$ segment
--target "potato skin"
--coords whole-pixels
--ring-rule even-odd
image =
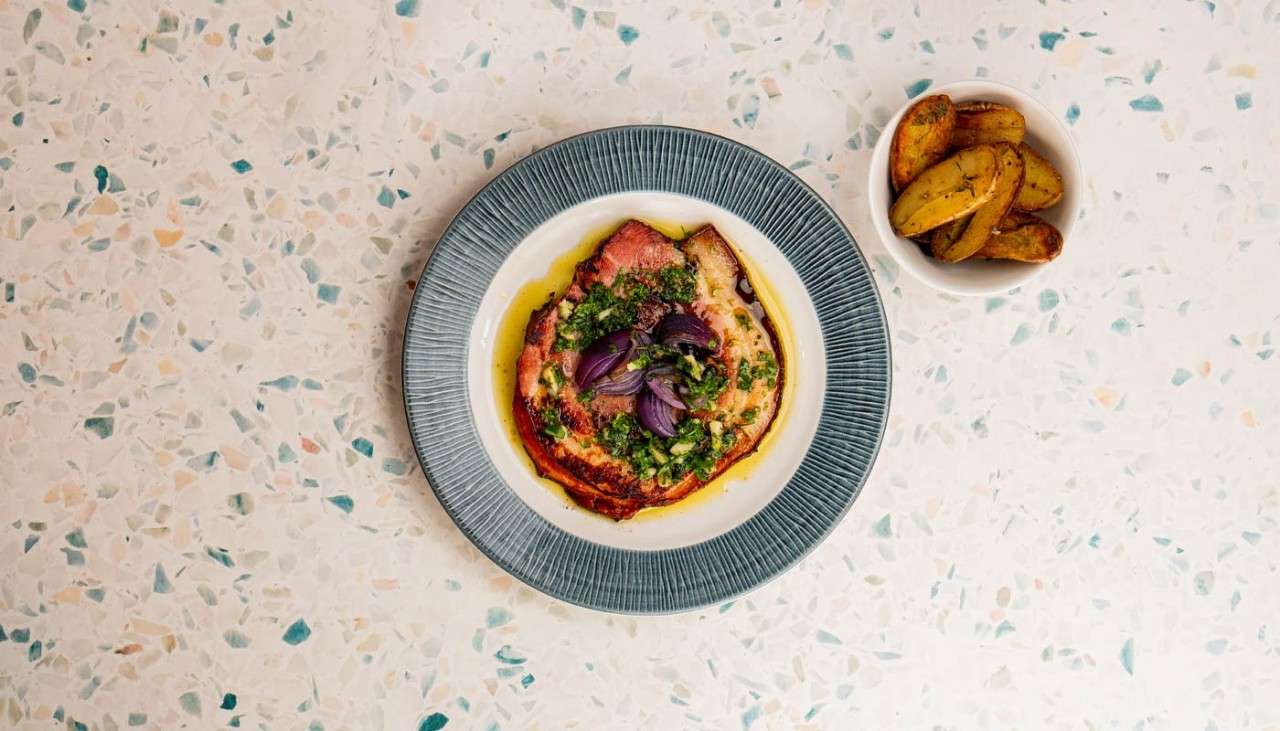
[[[1055,205],[1061,198],[1064,192],[1064,184],[1061,176],[1051,163],[1023,141],[1018,146],[1018,152],[1022,157],[1026,169],[1025,178],[1014,204],[1014,208],[1021,211],[1038,211]]]
[[[925,170],[903,190],[890,208],[889,219],[894,231],[905,237],[915,236],[971,213],[990,200],[994,194],[1001,170],[998,151],[994,146],[981,145],[962,150]]]
[[[956,118],[955,106],[947,95],[932,95],[920,99],[905,112],[896,126],[889,154],[889,168],[892,185],[895,190],[902,190],[919,174],[943,158],[949,149]]]
[[[952,135],[952,147],[963,148],[981,144],[990,144],[998,142],[1022,143],[1025,132],[1025,120],[1019,111],[998,103],[982,101],[967,101],[956,104],[956,117],[955,128]]]
[[[1012,144],[1001,143],[995,146],[999,154],[1000,172],[992,198],[973,213],[962,232],[956,235],[954,227],[944,226],[936,230],[931,243],[933,256],[939,260],[951,263],[964,260],[979,251],[1012,207],[1023,183],[1024,167],[1021,156]]]
[[[1011,260],[1029,263],[1046,263],[1060,255],[1063,248],[1063,239],[1060,232],[1052,225],[1034,216],[1014,211],[1001,221],[997,231],[988,238],[974,258]]]

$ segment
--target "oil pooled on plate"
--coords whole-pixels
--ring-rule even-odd
[[[516,364],[524,343],[524,334],[531,314],[566,289],[572,281],[577,264],[590,257],[601,242],[615,231],[624,221],[620,220],[589,233],[580,241],[551,262],[545,274],[525,284],[512,298],[504,312],[495,333],[492,370],[495,401],[504,432],[529,473],[555,494],[569,507],[611,522],[608,518],[579,507],[555,481],[539,477],[525,450],[516,427],[512,407],[515,392]],[[734,251],[745,270],[756,297],[771,320],[783,358],[783,388],[778,412],[773,423],[755,451],[736,462],[707,485],[677,503],[643,509],[626,523],[643,522],[698,508],[713,500],[732,484],[748,476],[767,456],[780,423],[789,415],[794,389],[795,349],[790,326],[776,293],[751,260],[735,246]],[[642,219],[646,223],[674,240],[682,240],[695,230],[670,221]]]

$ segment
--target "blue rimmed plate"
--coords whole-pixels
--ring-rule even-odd
[[[885,318],[870,271],[850,234],[823,200],[788,170],[750,148],[709,133],[667,126],[630,126],[597,131],[568,139],[536,152],[499,175],[463,208],[440,238],[418,282],[406,328],[403,364],[404,394],[411,435],[424,471],[442,505],[465,535],[498,565],[539,591],[582,606],[626,613],[672,613],[723,601],[766,582],[796,563],[834,528],[858,495],[877,454],[887,418],[890,387],[890,355]],[[783,410],[755,457],[721,477],[684,505],[652,511],[620,524],[574,507],[555,484],[538,479],[510,429],[510,393],[503,390],[501,376],[512,317],[528,319],[521,293],[543,284],[552,262],[630,217],[671,230],[712,223],[739,251],[779,327],[786,362]]]

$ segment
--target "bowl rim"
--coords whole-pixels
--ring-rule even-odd
[[[1025,266],[1025,274],[1006,283],[990,285],[961,284],[951,276],[924,269],[905,255],[900,248],[916,244],[894,233],[888,221],[888,195],[883,206],[876,202],[878,185],[890,187],[887,182],[889,149],[896,126],[907,110],[925,96],[947,93],[980,94],[983,89],[998,91],[1018,99],[1020,103],[1033,107],[1053,121],[1054,132],[1037,131],[1037,135],[1054,139],[1053,150],[1067,160],[1078,187],[1084,184],[1084,169],[1077,144],[1069,129],[1044,103],[1024,90],[1006,83],[975,78],[957,80],[933,87],[903,103],[885,124],[873,149],[868,168],[867,199],[873,226],[883,245],[891,257],[917,280],[939,291],[960,296],[983,296],[1007,292],[1026,285],[1040,276],[1051,266],[1061,261],[1062,255],[1049,262]],[[1073,207],[1065,212],[1065,223],[1060,228],[1065,244],[1073,231],[1082,206],[1078,190]]]

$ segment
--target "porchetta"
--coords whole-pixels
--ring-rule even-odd
[[[733,249],[710,224],[677,242],[640,220],[628,220],[600,244],[592,256],[579,264],[568,290],[531,314],[518,364],[513,409],[519,435],[540,475],[558,482],[580,506],[618,520],[627,519],[643,508],[668,504],[690,495],[757,448],[778,413],[785,368],[775,329]]]

